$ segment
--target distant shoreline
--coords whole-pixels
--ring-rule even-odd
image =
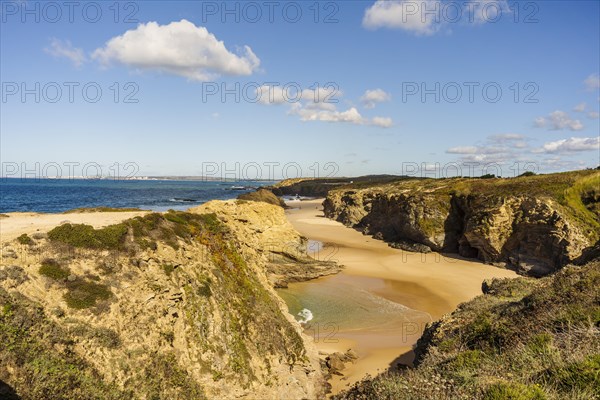
[[[182,181],[205,182],[221,182],[225,184],[243,182],[268,183],[275,184],[282,181],[284,179],[274,180],[261,180],[239,179],[229,179],[218,177],[192,176],[152,176],[130,177],[116,177],[112,176],[98,177],[85,177],[81,176],[69,177],[8,177],[1,176],[0,180],[16,180],[39,181]]]

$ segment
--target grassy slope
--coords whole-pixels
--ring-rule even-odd
[[[348,392],[341,395],[337,399],[498,399],[587,399],[600,398],[600,283],[600,260],[583,267],[569,267],[552,276],[538,280],[530,278],[520,278],[513,280],[496,280],[484,286],[485,294],[461,306],[454,313],[434,324],[426,331],[417,348],[417,353],[420,358],[418,367],[384,374],[364,381]]]

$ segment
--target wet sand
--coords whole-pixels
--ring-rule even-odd
[[[352,347],[359,356],[357,362],[348,365],[343,377],[332,378],[333,393],[337,393],[368,374],[374,375],[400,363],[408,363],[412,361],[411,349],[421,333],[426,321],[438,319],[443,315],[452,311],[461,303],[480,295],[482,280],[494,278],[517,277],[515,272],[450,255],[446,256],[437,253],[421,254],[390,248],[387,244],[324,217],[321,205],[323,199],[304,201],[291,201],[287,203],[292,208],[286,211],[286,215],[296,230],[309,239],[324,242],[324,247],[314,257],[336,261],[344,266],[343,278],[375,295],[418,311],[410,314],[414,320],[406,322],[390,317],[390,322],[385,324],[385,329],[378,329],[358,323],[355,330],[347,324],[335,334],[338,343],[326,343],[322,337],[315,337],[316,344],[321,352],[344,351]],[[304,283],[301,285],[320,285],[333,278],[328,277]]]

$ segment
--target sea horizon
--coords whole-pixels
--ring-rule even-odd
[[[129,179],[37,179],[3,178],[0,181],[2,188],[0,196],[0,213],[21,212],[33,212],[56,213],[79,208],[107,207],[118,208],[137,208],[153,211],[182,210],[214,200],[225,200],[232,199],[243,193],[248,193],[271,182],[245,180],[223,181],[184,180],[168,179],[145,180]]]

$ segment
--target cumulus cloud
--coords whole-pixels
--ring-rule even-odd
[[[579,131],[584,128],[583,124],[578,120],[571,118],[566,112],[557,110],[551,113],[546,117],[539,117],[535,119],[534,124],[537,127],[546,127],[550,130],[563,130],[567,129],[573,131]]]
[[[199,81],[209,80],[220,75],[250,75],[259,68],[260,60],[248,45],[236,54],[228,50],[222,41],[220,41],[204,27],[195,25],[184,19],[164,25],[153,22],[138,25],[135,29],[126,31],[123,35],[115,37],[106,42],[105,46],[94,51],[92,57],[105,65],[115,62],[143,70],[154,70],[185,77],[192,80]]]
[[[590,74],[584,81],[584,83],[587,89],[591,91],[595,90],[600,89],[600,76],[597,74]]]
[[[88,60],[81,48],[75,48],[69,40],[63,41],[56,38],[52,38],[49,46],[43,49],[45,52],[51,55],[56,58],[66,58],[72,62],[75,67],[79,67]]]
[[[588,138],[572,137],[567,139],[563,139],[556,141],[546,143],[540,148],[533,150],[534,153],[572,153],[590,151],[596,151],[600,150],[600,137]]]
[[[304,105],[295,102],[294,105],[290,111],[290,114],[299,116],[302,121],[342,122],[349,123],[356,125],[370,125],[384,128],[388,128],[392,126],[393,122],[391,118],[377,117],[370,119],[364,117],[360,113],[354,106],[344,111],[338,111],[335,107],[332,109],[325,109],[321,107],[316,107],[310,104]]]
[[[573,111],[576,112],[584,112],[586,110],[586,106],[587,106],[585,102],[582,102],[574,107]]]
[[[433,9],[439,9],[440,0],[424,0],[420,1],[408,0],[377,0],[374,4],[365,11],[362,23],[365,28],[371,29],[375,29],[383,27],[395,29],[402,29],[420,35],[433,35],[439,28],[436,22],[436,15],[433,13],[422,15],[422,9],[428,10]]]
[[[338,88],[333,86],[327,87],[320,87],[316,89],[304,89],[288,87],[264,85],[256,89],[256,96],[260,104],[268,105],[289,104],[290,108],[287,114],[299,116],[301,121],[318,121],[334,123],[348,123],[358,125],[367,125],[388,128],[392,126],[393,122],[391,118],[377,116],[370,119],[363,116],[355,106],[342,111],[338,109],[339,98],[344,94]]]
[[[349,122],[355,124],[364,124],[364,119],[355,107],[354,107],[342,112],[335,110],[324,110],[313,107],[303,107],[298,105],[292,108],[291,113],[300,116],[301,121],[315,121],[338,122]]]
[[[588,115],[588,118],[593,119],[598,119],[600,116],[600,114],[597,112],[590,112],[586,115]]]
[[[497,22],[504,15],[512,13],[506,0],[477,0],[461,2],[444,2],[440,0],[378,0],[365,11],[362,23],[365,28],[370,29],[386,28],[395,29],[401,29],[419,35],[432,35],[440,31],[445,24],[460,22],[474,24],[481,24],[489,22]]]
[[[375,107],[377,103],[386,102],[391,100],[391,95],[387,93],[381,89],[375,89],[373,90],[367,90],[361,98],[361,99],[366,109],[371,109]]]

